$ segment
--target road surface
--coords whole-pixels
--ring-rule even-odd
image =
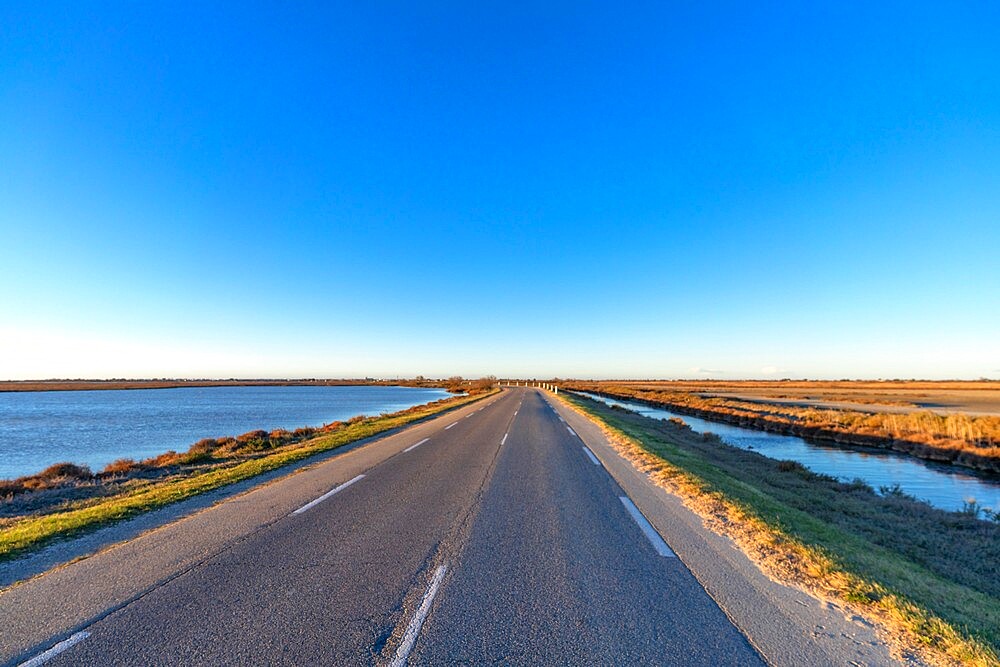
[[[1,660],[13,665],[147,665],[587,664],[764,665],[754,643],[734,624],[658,531],[545,395],[532,389],[514,389],[292,475],[167,527],[0,593]],[[819,663],[792,644],[790,657]]]

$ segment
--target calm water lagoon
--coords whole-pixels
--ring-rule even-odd
[[[445,390],[386,386],[256,386],[252,387],[189,387],[169,389],[29,392],[0,393],[0,479],[36,473],[51,464],[65,461],[88,465],[96,471],[118,458],[144,459],[169,450],[183,451],[199,439],[239,434],[256,429],[292,429],[303,426],[316,426],[358,415],[373,415],[397,411],[450,396]]]
[[[578,393],[610,405],[616,405],[654,419],[680,418],[697,433],[712,432],[728,444],[757,452],[774,459],[796,461],[814,471],[847,481],[859,478],[876,489],[898,484],[903,491],[942,509],[959,510],[967,500],[974,500],[985,507],[996,511],[1000,510],[1000,479],[967,471],[961,468],[930,462],[902,455],[837,447],[797,437],[777,434],[702,419],[631,401],[614,399],[583,392]]]

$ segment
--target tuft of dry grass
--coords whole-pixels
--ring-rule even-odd
[[[763,571],[776,580],[798,586],[820,599],[831,600],[876,622],[899,654],[916,651],[926,663],[937,665],[1000,665],[1000,582],[996,578],[996,564],[1000,559],[1000,525],[937,510],[904,496],[880,497],[865,485],[844,484],[789,462],[776,462],[758,454],[731,447],[716,438],[702,438],[683,425],[650,419],[579,397],[558,395],[568,406],[598,424],[617,451],[661,487],[680,497],[684,504],[700,515],[711,530],[729,536]]]

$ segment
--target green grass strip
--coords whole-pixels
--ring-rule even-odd
[[[242,462],[235,465],[198,473],[179,479],[172,479],[110,497],[96,504],[87,507],[35,517],[28,517],[0,530],[0,560],[7,560],[44,546],[54,540],[76,535],[156,509],[231,484],[242,481],[342,446],[389,431],[481,399],[484,394],[452,399],[443,404],[433,405],[421,410],[407,411],[361,421],[278,452]]]

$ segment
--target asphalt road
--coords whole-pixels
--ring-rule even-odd
[[[59,665],[386,664],[621,664],[762,665],[761,658],[669,547],[649,525],[607,471],[537,391],[519,389],[392,437],[381,455],[313,471],[312,477],[292,476],[242,498],[242,512],[276,515],[226,542],[214,552],[118,603],[87,607],[88,619],[12,658],[11,665],[34,655],[35,664]],[[143,560],[121,550],[103,556],[127,579],[131,567],[141,579]],[[96,574],[78,583],[99,599],[102,594]],[[59,601],[39,601],[39,624]],[[16,598],[0,596],[0,623],[10,606]],[[74,584],[71,568],[66,568],[58,590]]]
[[[507,664],[594,664],[761,665],[760,658],[683,565],[655,534],[659,552],[634,519],[622,499],[626,495],[574,433],[537,394],[525,396],[501,453],[468,540],[457,557],[412,655],[411,664],[438,664],[500,662]]]

